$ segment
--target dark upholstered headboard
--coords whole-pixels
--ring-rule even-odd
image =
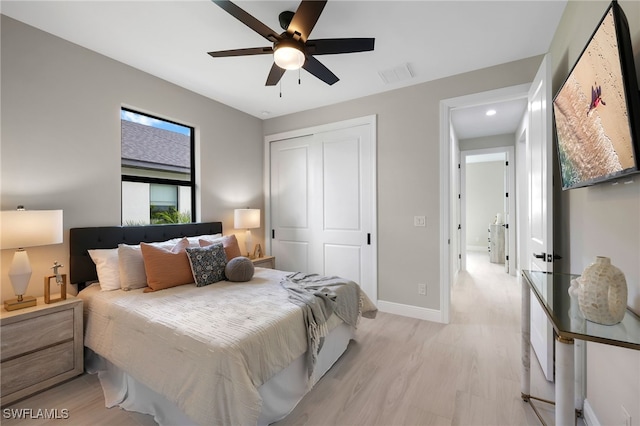
[[[78,291],[85,287],[85,283],[98,280],[95,265],[88,253],[88,249],[102,249],[117,248],[120,243],[134,245],[143,242],[158,242],[175,238],[222,233],[222,222],[207,222],[201,223],[155,225],[133,226],[112,226],[77,228],[70,229],[70,282],[78,285]]]

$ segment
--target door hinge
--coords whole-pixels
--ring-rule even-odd
[[[461,168],[461,164],[459,162],[458,167],[459,170]]]
[[[272,229],[272,239],[275,239],[275,231],[276,230]]]
[[[458,198],[461,199],[461,194],[458,194]]]
[[[371,245],[371,235],[369,232],[367,235],[367,245]]]
[[[505,161],[505,166],[509,166],[509,162],[507,161]]]
[[[461,224],[459,224],[457,229],[460,230],[461,230]]]
[[[507,254],[506,258],[507,262],[509,260],[509,256]]]
[[[507,192],[505,195],[505,197],[509,198],[507,197],[509,197],[509,193]]]
[[[461,254],[459,254],[458,257],[458,259],[462,260],[461,259]]]

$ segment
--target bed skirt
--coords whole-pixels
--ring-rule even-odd
[[[306,354],[302,355],[258,388],[262,401],[262,407],[257,425],[267,425],[282,419],[291,412],[312,386],[310,379],[314,383],[326,373],[345,351],[350,340],[354,338],[354,329],[343,322],[329,333],[320,352],[312,380],[307,377]],[[105,405],[109,408],[117,406],[126,410],[152,415],[159,425],[192,425],[196,424],[173,403],[136,380],[128,374],[89,349],[85,347],[85,368],[89,374],[98,374],[105,398]]]

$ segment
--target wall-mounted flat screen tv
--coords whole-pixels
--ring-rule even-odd
[[[557,147],[563,190],[587,186],[602,182],[620,178],[639,171],[640,137],[640,100],[628,22],[620,6],[614,1],[609,7],[568,76],[553,100],[553,112],[557,143]]]

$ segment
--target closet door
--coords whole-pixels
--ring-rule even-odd
[[[272,235],[271,250],[276,259],[278,269],[286,271],[318,271],[316,248],[313,243],[315,228],[318,222],[319,200],[314,196],[318,191],[317,171],[320,167],[319,145],[315,144],[313,136],[278,141],[271,144],[271,198],[270,202]]]
[[[270,253],[275,256],[278,269],[340,276],[357,282],[372,299],[376,301],[377,291],[374,235],[375,227],[375,154],[370,125],[361,125],[335,130],[317,132],[313,135],[270,142],[270,196],[272,236]]]

